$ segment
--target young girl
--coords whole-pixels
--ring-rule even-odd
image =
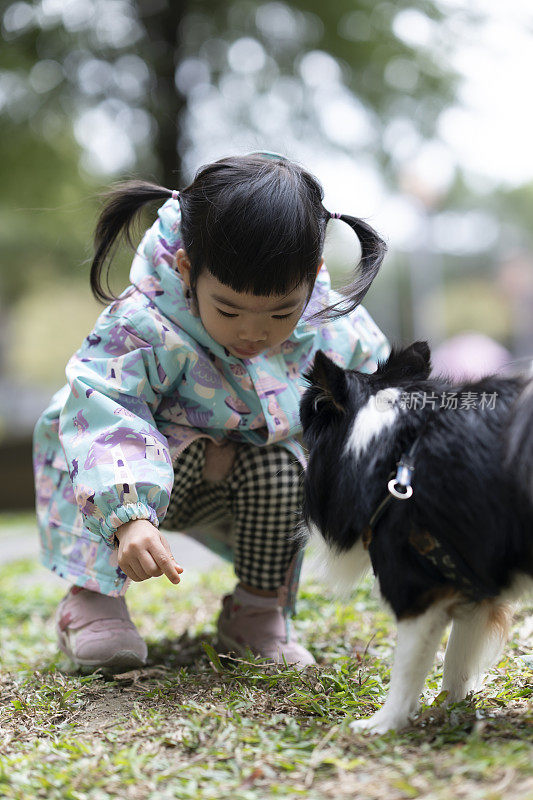
[[[274,153],[257,153],[221,159],[200,170],[191,185],[179,192],[143,182],[124,183],[111,193],[98,221],[90,284],[96,298],[110,303],[66,368],[67,384],[55,394],[34,428],[34,462],[37,516],[42,539],[42,562],[72,584],[56,614],[59,647],[79,666],[124,669],[145,664],[146,646],[130,619],[124,598],[129,580],[141,581],[164,574],[177,585],[183,569],[176,563],[161,529],[182,530],[224,522],[226,533],[204,534],[203,541],[216,549],[231,548],[238,585],[224,600],[217,624],[222,648],[302,665],[314,662],[311,654],[288,634],[287,615],[292,607],[302,554],[293,536],[301,503],[300,478],[306,462],[299,442],[299,399],[305,385],[302,376],[320,348],[343,366],[371,372],[388,353],[388,342],[360,303],[381,265],[386,245],[361,219],[328,212],[322,204],[323,190],[315,178],[299,166]],[[131,222],[146,202],[166,200],[135,254],[128,288],[116,299],[102,289],[101,271],[121,233],[129,237]],[[361,245],[360,272],[342,296],[332,291],[322,255],[327,223],[334,216],[351,226]]]

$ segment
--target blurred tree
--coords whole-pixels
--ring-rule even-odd
[[[0,146],[3,157],[0,171],[5,192],[0,204],[3,267],[0,273],[0,297],[5,325],[7,311],[37,278],[62,272],[86,280],[87,268],[80,265],[80,253],[87,253],[94,217],[93,200],[86,202],[102,177],[124,175],[134,170],[172,187],[184,184],[197,164],[199,155],[215,143],[236,151],[250,141],[303,142],[308,148],[329,147],[378,162],[393,174],[395,161],[424,137],[433,137],[439,112],[452,98],[456,79],[447,58],[454,45],[453,33],[438,0],[382,0],[339,0],[331,5],[312,0],[261,2],[257,0],[32,0],[1,0],[0,9],[2,46],[0,50]]]
[[[222,88],[227,110],[235,111],[234,128],[245,125],[263,135],[268,129],[261,111],[273,103],[281,119],[301,135],[316,135],[318,116],[335,83],[336,112],[345,111],[345,130],[335,130],[335,120],[318,123],[319,134],[333,145],[358,152],[362,149],[387,160],[393,148],[381,135],[394,123],[414,135],[433,136],[439,111],[452,99],[455,79],[447,57],[455,44],[445,14],[434,0],[400,0],[394,3],[369,0],[340,0],[327,6],[315,0],[301,0],[292,3],[237,0],[222,3],[211,0],[114,0],[43,0],[31,2],[2,2],[2,35],[7,45],[0,55],[0,109],[18,125],[30,122],[35,132],[50,137],[67,123],[73,125],[76,138],[84,149],[83,167],[118,173],[136,167],[149,168],[169,184],[183,181],[180,160],[189,143],[186,136],[177,148],[177,133],[183,133],[184,112],[211,86]],[[114,138],[115,146],[106,159],[97,149]]]

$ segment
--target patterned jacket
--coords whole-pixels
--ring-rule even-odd
[[[181,246],[179,202],[170,199],[158,211],[158,219],[146,233],[133,260],[129,286],[117,300],[103,310],[92,331],[65,367],[67,382],[54,396],[36,424],[34,435],[34,463],[37,515],[44,542],[52,529],[69,530],[84,526],[113,546],[115,529],[131,519],[148,519],[157,527],[165,517],[173,484],[173,462],[193,440],[203,436],[220,443],[225,437],[262,446],[278,443],[286,447],[304,464],[303,450],[295,438],[299,432],[299,400],[304,387],[302,373],[311,365],[316,349],[322,349],[342,366],[372,372],[389,351],[387,340],[362,305],[348,316],[326,323],[311,323],[308,318],[319,308],[339,298],[331,289],[326,266],[321,269],[308,307],[290,337],[279,346],[248,360],[233,357],[211,338],[196,315],[174,264],[175,251]],[[75,503],[80,513],[73,524],[72,508]],[[67,471],[71,481],[60,480]]]

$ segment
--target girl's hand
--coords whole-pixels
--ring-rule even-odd
[[[116,530],[115,534],[119,541],[118,558],[118,565],[125,574],[133,580],[138,582],[165,574],[172,583],[178,584],[183,568],[176,563],[166,539],[152,523],[147,520],[133,520],[122,525]]]
[[[236,455],[236,443],[226,439],[224,443],[219,446],[210,440],[207,440],[205,451],[205,462],[203,474],[203,480],[210,482],[216,482],[225,479],[229,474],[233,467]]]

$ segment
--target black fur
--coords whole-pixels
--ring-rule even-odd
[[[421,613],[448,591],[456,593],[459,601],[495,597],[504,592],[520,572],[533,578],[533,381],[524,376],[489,376],[480,380],[455,384],[445,377],[430,378],[430,352],[426,342],[418,342],[403,350],[395,349],[373,374],[342,370],[320,351],[307,378],[310,385],[302,399],[300,415],[309,458],[305,481],[304,517],[308,524],[313,523],[334,551],[348,551],[362,536],[375,510],[387,494],[387,481],[400,458],[420,434],[412,481],[413,495],[408,501],[392,500],[374,530],[368,551],[382,594],[399,620]],[[433,393],[439,398],[435,408],[397,408],[396,420],[370,442],[358,458],[345,448],[355,417],[377,391],[392,387],[407,393]],[[457,580],[445,574],[413,545],[413,538],[428,531],[448,553],[455,554],[454,568]],[[470,392],[496,396],[495,408],[440,409],[441,394]]]

